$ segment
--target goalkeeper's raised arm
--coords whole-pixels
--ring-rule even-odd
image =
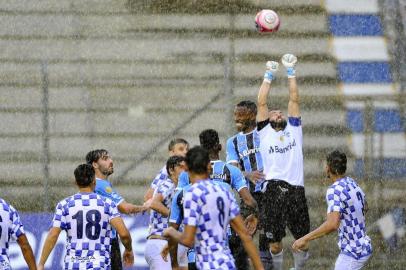
[[[283,65],[286,69],[287,76],[288,78],[289,92],[288,115],[288,116],[293,117],[300,117],[299,102],[299,97],[297,84],[296,79],[295,70],[295,66],[297,62],[297,58],[295,55],[291,54],[286,54],[282,57],[281,61]]]
[[[266,71],[264,75],[264,79],[259,90],[258,97],[258,101],[257,122],[261,122],[267,120],[269,117],[269,111],[268,107],[267,102],[268,95],[271,88],[271,83],[274,78],[279,66],[279,63],[274,61],[268,61],[266,64]]]

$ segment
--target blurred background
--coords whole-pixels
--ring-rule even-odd
[[[228,137],[236,133],[232,114],[235,103],[245,99],[255,101],[267,60],[279,60],[284,53],[292,53],[298,56],[297,74],[299,86],[303,124],[305,165],[305,185],[309,204],[312,229],[323,222],[326,210],[324,198],[327,185],[323,180],[324,158],[328,151],[337,148],[345,150],[349,157],[349,175],[356,177],[366,193],[370,208],[367,218],[368,231],[373,240],[375,252],[366,269],[404,269],[406,264],[404,239],[406,174],[405,104],[406,100],[406,0],[234,0],[88,0],[36,0],[0,0],[0,167],[2,171],[0,196],[10,202],[21,212],[51,212],[58,201],[75,192],[73,170],[91,149],[106,148],[112,155],[116,167],[111,179],[116,189],[130,202],[141,203],[143,194],[166,160],[168,141],[175,137],[183,137],[193,145],[198,143],[197,133],[207,128],[219,130],[223,146]],[[312,243],[308,269],[330,269],[338,254],[336,233]],[[280,15],[281,25],[277,33],[261,34],[255,31],[254,18],[256,13],[263,8],[272,9]],[[268,101],[270,107],[287,111],[288,91],[284,73],[280,70]],[[293,240],[290,235],[284,240],[288,246]],[[286,267],[293,263],[288,256]]]

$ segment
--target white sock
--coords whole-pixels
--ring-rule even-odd
[[[281,252],[277,254],[272,254],[274,253],[270,252],[272,257],[273,267],[274,270],[282,270],[283,262],[283,249]]]
[[[303,269],[305,264],[309,257],[309,255],[308,251],[294,251],[293,254],[294,260],[295,270],[301,270]]]

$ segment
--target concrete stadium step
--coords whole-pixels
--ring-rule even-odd
[[[174,32],[181,31],[186,34],[190,30],[200,32],[219,30],[227,31],[231,30],[230,25],[230,15],[189,15],[185,14],[147,15],[140,14],[134,15],[130,14],[122,15],[87,15],[83,14],[79,15],[73,14],[20,14],[0,13],[0,20],[3,26],[0,30],[0,37],[7,38],[21,38],[25,37],[54,39],[66,37],[76,37],[87,38],[107,36],[125,37],[129,35],[133,32],[144,31]],[[299,33],[306,32],[307,35],[316,34],[328,34],[327,21],[325,15],[321,14],[310,15],[298,15],[280,16],[283,25],[277,35],[284,32],[291,33]],[[247,30],[255,33],[254,15],[239,14],[234,17],[234,30]],[[314,23],[308,24],[309,19]]]
[[[51,12],[70,12],[74,11],[81,12],[96,12],[111,13],[128,12],[125,0],[94,0],[80,1],[82,0],[64,1],[40,0],[41,1],[19,0],[13,1],[1,0],[0,2],[1,10],[7,12],[38,12],[42,13]]]
[[[165,134],[184,122],[191,112],[187,110],[178,110],[171,112],[167,111],[149,112],[132,113],[127,110],[121,111],[107,111],[102,114],[94,112],[71,112],[51,113],[49,116],[49,128],[51,133],[69,133],[73,132],[78,133],[94,132],[99,133],[115,131],[119,133],[143,131],[147,130],[153,133],[161,132]],[[25,113],[17,112],[2,112],[0,122],[0,129],[3,135],[21,133],[42,133],[42,114],[38,112],[29,112]],[[221,131],[225,126],[229,125],[225,110],[212,110],[203,112],[199,115],[190,123],[184,128],[194,130],[202,130],[208,128],[213,128]],[[325,125],[332,125],[345,126],[345,115],[344,111],[304,111],[301,113],[304,124],[309,123],[320,126]]]
[[[129,1],[121,0],[117,1],[111,0],[99,0],[83,1],[79,0],[61,1],[56,2],[51,0],[43,0],[34,2],[27,0],[17,0],[13,1],[1,0],[0,3],[1,9],[5,11],[22,12],[39,12],[43,13],[48,12],[68,12],[91,13],[101,13],[105,14],[118,13],[128,13],[131,5],[140,10],[137,12],[146,12],[142,8],[145,4],[144,2],[138,3],[135,1]],[[320,7],[321,5],[319,0],[276,0],[272,2],[272,8],[277,11],[289,7],[297,8],[298,7],[309,6]],[[269,7],[269,2],[265,0],[250,0],[246,3],[255,6],[264,8]],[[257,10],[257,9],[252,13],[254,14]]]
[[[164,108],[173,109],[187,109],[191,110],[199,108],[203,105],[202,101],[209,100],[219,93],[225,91],[223,86],[208,85],[204,86],[196,85],[193,88],[184,86],[179,86],[175,88],[172,86],[161,86],[121,88],[114,87],[100,88],[84,86],[80,87],[52,87],[48,89],[49,93],[49,108],[57,110],[79,110],[77,109],[88,110],[97,109],[102,103],[104,109],[123,109],[127,108],[131,113],[135,114],[151,109],[162,108],[164,100]],[[39,87],[2,87],[2,94],[0,98],[1,102],[0,111],[12,111],[36,109],[42,109],[43,89]],[[305,85],[299,87],[301,107],[303,110],[313,109],[316,104],[318,109],[332,108],[341,110],[343,101],[341,96],[337,96],[337,86],[315,86]],[[236,86],[233,91],[234,95],[233,104],[237,104],[239,101],[248,99],[255,102],[258,87],[242,87]],[[274,98],[277,98],[279,104],[287,104],[288,100],[287,85],[272,87],[270,98],[272,103]],[[223,96],[216,102],[212,104],[211,108],[219,109],[225,107],[226,98]]]
[[[92,63],[86,64],[64,63],[50,63],[47,68],[49,81],[56,83],[60,82],[77,81],[81,79],[85,81],[91,81],[107,79],[129,79],[148,78],[157,80],[161,79],[180,78],[190,79],[195,78],[196,80],[214,78],[221,79],[224,75],[224,65],[219,63],[149,63],[125,63],[121,64],[117,63]],[[3,82],[17,82],[21,81],[30,82],[39,82],[42,78],[39,63],[3,63],[0,72],[0,76]],[[336,78],[335,66],[331,63],[302,63],[298,66],[301,78],[306,77],[319,76],[332,78]],[[235,76],[247,78],[251,77],[255,79],[262,77],[264,70],[264,63],[237,63],[235,65]]]
[[[85,82],[89,81],[114,80],[126,80],[148,79],[152,80],[177,79],[182,79],[209,80],[213,78],[220,80],[224,77],[224,65],[219,63],[193,63],[189,64],[185,63],[113,63],[109,64],[105,63],[90,63],[86,64],[64,63],[50,63],[47,68],[48,72],[48,80],[54,85],[83,80]],[[16,83],[20,82],[24,84],[36,83],[41,82],[42,76],[39,63],[3,63],[0,72],[0,77],[4,83]],[[335,65],[331,63],[309,63],[305,62],[298,65],[298,72],[301,78],[309,78],[317,76],[328,78],[332,80],[336,78],[336,74]],[[235,76],[238,78],[251,79],[255,80],[263,76],[264,68],[264,63],[245,63],[237,62],[235,65]],[[284,76],[285,70],[280,70],[276,76]]]
[[[96,60],[111,61],[125,61],[132,60],[157,61],[162,60],[175,62],[179,61],[178,56],[187,54],[204,56],[210,54],[227,54],[230,48],[230,43],[228,39],[222,38],[210,39],[210,37],[183,38],[165,37],[154,34],[142,34],[132,36],[131,39],[116,39],[108,38],[104,39],[64,40],[60,39],[56,40],[0,40],[0,47],[5,49],[0,51],[0,59],[10,59],[14,61],[20,61],[35,60],[39,61],[56,59],[60,61],[66,60],[71,61]],[[258,53],[281,56],[287,52],[295,53],[299,58],[304,54],[327,55],[329,52],[328,40],[324,38],[310,38],[306,39],[294,38],[290,39],[280,38],[265,39],[259,38],[237,38],[234,43],[236,56],[249,53]]]

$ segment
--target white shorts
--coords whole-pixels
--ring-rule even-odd
[[[189,249],[190,248],[188,248],[184,246],[179,244],[178,247],[177,257],[179,266],[182,267],[187,267],[188,265],[188,257],[187,253]]]
[[[166,246],[168,242],[166,240],[158,239],[148,239],[146,243],[145,250],[145,259],[149,266],[150,270],[172,270],[170,257],[168,255],[168,260],[169,261],[165,262],[162,257],[161,254],[162,249]]]
[[[334,270],[358,270],[362,268],[368,260],[369,259],[371,255],[366,256],[359,259],[356,259],[350,256],[340,253],[336,261]]]

